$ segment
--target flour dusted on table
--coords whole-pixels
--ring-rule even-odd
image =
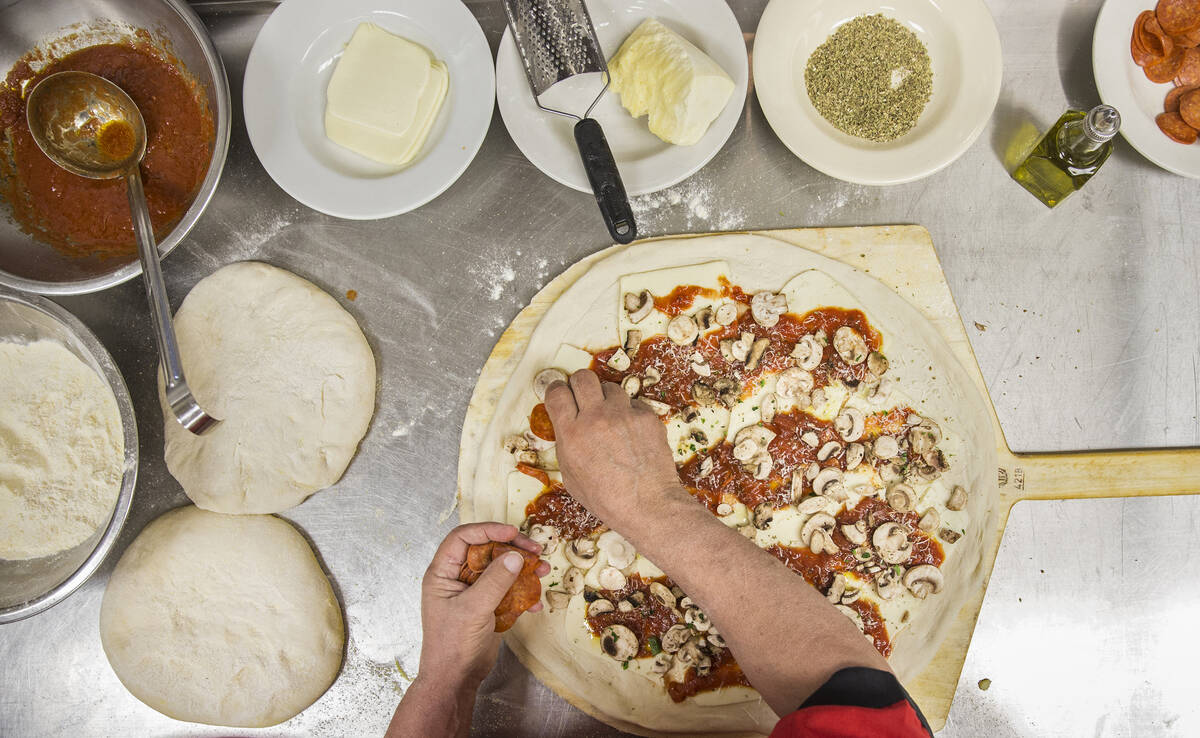
[[[21,560],[53,555],[82,543],[107,522],[118,496],[123,474],[124,442],[117,400],[103,380],[60,342],[44,340],[26,344],[0,342],[0,456],[0,559]]]

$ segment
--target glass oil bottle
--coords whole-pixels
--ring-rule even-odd
[[[1121,120],[1117,109],[1107,105],[1100,105],[1087,112],[1070,109],[1039,139],[1030,152],[1013,170],[1011,176],[1026,189],[1049,207],[1053,208],[1070,194],[1082,188],[1108,158],[1114,145],[1113,138],[1119,130]]]

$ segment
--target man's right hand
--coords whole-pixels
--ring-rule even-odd
[[[622,388],[612,383],[601,384],[597,375],[589,370],[581,370],[570,376],[569,384],[558,382],[547,389],[545,402],[555,433],[558,462],[566,489],[590,511],[610,526],[622,530],[637,523],[637,517],[658,508],[666,497],[687,496],[680,484],[662,421],[645,405],[630,398]]]

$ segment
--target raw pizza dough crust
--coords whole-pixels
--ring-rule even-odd
[[[969,489],[991,490],[996,464],[990,417],[970,378],[934,327],[912,306],[886,286],[853,267],[777,239],[751,234],[731,234],[640,243],[610,251],[587,269],[547,308],[500,394],[492,420],[484,431],[464,440],[464,463],[475,470],[462,481],[461,517],[465,521],[508,519],[507,475],[513,467],[512,457],[501,448],[504,436],[521,431],[534,397],[530,388],[534,374],[553,363],[563,343],[595,349],[617,344],[621,277],[642,272],[721,260],[728,264],[734,283],[749,291],[782,289],[793,277],[811,268],[826,273],[865,306],[868,319],[884,336],[884,348],[904,393],[919,400],[926,415],[936,418],[964,451],[955,474]],[[520,618],[506,639],[512,648],[537,675],[574,704],[620,728],[643,734],[683,732],[769,732],[776,718],[755,691],[732,687],[703,694],[679,704],[671,702],[660,682],[627,670],[582,639],[580,613],[567,609],[551,613],[547,610]],[[929,600],[894,639],[890,662],[902,680],[913,678],[933,656],[961,606],[971,597],[983,576],[982,559],[986,525],[976,523],[966,530],[943,568],[945,591]],[[973,522],[987,520],[988,494],[971,495],[966,513]],[[791,311],[802,313],[818,305],[789,305]]]
[[[0,341],[0,559],[21,560],[50,556],[80,545],[108,522],[118,498],[124,471],[124,435],[116,398],[107,383],[64,345],[48,339],[25,344]]]
[[[287,271],[257,261],[231,264],[200,281],[186,297],[174,320],[188,383],[201,406],[223,422],[202,437],[188,432],[173,417],[159,388],[165,417],[165,455],[168,468],[198,507],[224,513],[275,513],[293,507],[314,492],[335,484],[345,471],[373,416],[376,390],[376,367],[373,353],[355,319],[330,296],[311,283]]]
[[[331,685],[340,668],[344,643],[343,619],[332,588],[305,539],[287,521],[268,515],[235,516],[215,513],[189,506],[168,512],[149,524],[124,553],[107,586],[100,613],[100,634],[104,650],[116,675],[135,697],[158,711],[178,720],[235,727],[266,727],[288,720],[314,702]]]

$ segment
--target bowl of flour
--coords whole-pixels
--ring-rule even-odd
[[[115,543],[129,511],[138,467],[137,429],[128,390],[110,355],[83,323],[51,301],[0,287],[0,400],[0,624],[20,620],[46,610],[71,594],[98,568]]]

